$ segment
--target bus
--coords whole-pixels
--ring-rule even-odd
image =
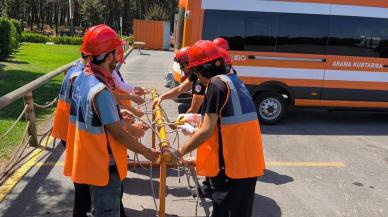
[[[175,49],[194,44],[198,40],[212,40],[220,36],[228,41],[233,65],[239,77],[248,88],[256,104],[259,119],[261,123],[270,124],[278,123],[290,107],[301,107],[349,110],[388,110],[388,1],[374,0],[245,0],[241,1],[231,0],[180,0],[175,33]],[[181,75],[180,70],[174,70],[173,78],[180,83]]]

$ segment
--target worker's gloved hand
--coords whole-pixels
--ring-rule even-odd
[[[189,136],[193,135],[197,130],[197,128],[196,128],[191,125],[187,123],[183,124],[185,125],[179,125],[178,128],[179,129],[183,132],[184,135]]]
[[[202,118],[200,114],[188,113],[190,114],[182,114],[178,115],[177,120],[178,123],[187,123],[193,126],[197,126],[196,127],[200,126],[202,119]]]

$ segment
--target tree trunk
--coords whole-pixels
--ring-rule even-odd
[[[49,11],[48,15],[47,19],[48,17],[48,22],[51,29],[53,28],[52,21],[53,12],[53,8],[52,5],[54,4],[48,4],[48,11]]]
[[[55,28],[55,32],[57,36],[59,34],[58,27],[59,10],[58,2],[55,2],[54,9],[54,14]]]

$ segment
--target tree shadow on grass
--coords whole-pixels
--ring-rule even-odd
[[[25,64],[29,64],[29,62],[25,61],[19,61],[11,59],[8,59],[4,61],[4,62],[12,64],[21,65]]]
[[[39,73],[26,71],[22,70],[10,70],[4,71],[0,63],[0,96],[7,94],[28,83],[38,78],[44,74]],[[33,99],[35,103],[41,104],[45,104],[51,101],[56,97],[57,97],[61,86],[61,82],[55,80],[49,82],[33,91]],[[18,117],[24,106],[23,100],[20,99],[15,102],[0,110],[0,119],[15,119]],[[41,110],[36,108],[37,116],[48,113],[47,111]]]

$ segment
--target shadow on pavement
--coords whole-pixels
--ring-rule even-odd
[[[264,176],[259,177],[258,180],[258,181],[266,183],[271,183],[276,185],[280,185],[288,183],[294,181],[294,180],[292,177],[285,175],[280,174],[274,171],[269,170],[265,170]]]
[[[271,198],[256,194],[254,200],[253,210],[252,217],[280,217],[282,213],[281,214],[281,210],[277,203],[272,199]]]
[[[382,112],[345,111],[330,111],[322,109],[294,109],[287,113],[284,119],[276,125],[262,125],[262,134],[279,135],[388,135],[388,113]]]
[[[30,178],[22,179],[28,183],[18,195],[16,199],[10,201],[10,205],[8,209],[4,212],[2,216],[6,217],[27,216],[51,216],[55,213],[63,213],[63,210],[67,209],[72,210],[72,200],[58,201],[58,194],[65,194],[60,190],[63,189],[60,182],[47,179],[49,174],[54,167],[40,167],[36,173]],[[46,153],[50,156],[44,162],[57,162],[61,156],[64,150],[61,145],[57,145],[52,153]],[[59,203],[63,209],[61,211],[57,209]],[[55,200],[50,200],[50,197],[55,198]],[[40,201],[46,201],[49,203],[43,203]],[[41,197],[48,197],[46,198],[39,198]],[[38,192],[39,189],[42,192]]]
[[[186,180],[184,172],[181,170],[182,171],[178,174],[178,169],[175,167],[169,167],[171,168],[167,168],[167,175],[169,178],[174,177],[178,178],[178,175],[181,177],[181,180]],[[148,176],[149,178],[151,174],[149,168],[141,168],[139,165],[139,167],[132,168],[134,167],[128,167],[128,171],[131,172],[141,175]],[[160,171],[159,167],[153,167],[152,173],[152,177],[155,179],[156,178],[160,178]]]
[[[140,210],[137,210],[125,208],[126,215],[129,217],[144,217],[157,216],[155,210],[151,209],[145,209],[138,211]],[[166,217],[179,217],[176,215],[166,214]]]
[[[143,196],[152,196],[151,184],[150,179],[146,178],[147,179],[137,178],[126,178],[123,182],[123,189],[125,194]],[[159,181],[154,180],[153,179],[152,184],[154,188],[155,196],[157,198],[159,198]]]

